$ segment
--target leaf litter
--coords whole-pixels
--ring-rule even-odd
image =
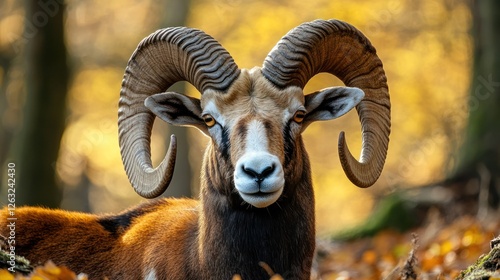
[[[378,233],[374,236],[350,241],[334,241],[318,240],[317,252],[312,273],[312,280],[392,280],[399,279],[403,280],[458,279],[473,279],[500,280],[500,263],[485,259],[488,255],[482,256],[490,251],[490,246],[499,250],[491,251],[500,256],[500,239],[494,239],[500,232],[500,219],[490,219],[487,223],[470,216],[465,216],[456,219],[447,225],[438,218],[432,219],[425,225],[408,232],[399,232],[392,230],[385,230]],[[78,275],[65,267],[59,267],[49,262],[43,266],[36,267],[32,273],[27,276],[10,274],[6,269],[0,271],[0,279],[13,280],[23,279],[60,280],[83,280],[87,279],[85,274]],[[475,263],[490,271],[487,277],[481,276],[475,277],[467,268]],[[275,274],[267,264],[259,263],[261,269],[265,269],[273,280],[283,280],[279,274]],[[234,280],[251,280],[235,275]]]

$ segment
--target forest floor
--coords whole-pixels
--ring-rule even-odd
[[[421,227],[402,233],[390,230],[382,231],[372,237],[345,242],[328,242],[320,241],[318,245],[318,261],[315,270],[317,274],[316,278],[326,280],[332,279],[343,280],[354,279],[358,280],[393,279],[419,279],[423,280],[432,279],[462,279],[461,272],[474,264],[491,250],[491,241],[500,234],[500,223],[498,217],[481,220],[474,217],[466,216],[457,218],[450,223],[446,224],[437,216],[430,219]],[[500,279],[495,276],[490,277],[497,268],[496,266],[491,269],[492,273],[487,276],[479,276],[465,279]]]
[[[437,217],[430,219],[422,226],[406,232],[400,232],[389,230],[382,231],[373,236],[350,241],[332,241],[318,240],[317,258],[313,268],[313,280],[351,280],[376,280],[383,279],[387,280],[400,279],[404,280],[415,279],[423,280],[432,279],[470,279],[500,279],[500,275],[495,272],[500,266],[500,252],[491,253],[491,247],[496,247],[500,251],[497,241],[492,242],[500,233],[500,219],[494,218],[480,220],[474,217],[468,216],[460,217],[447,224]],[[19,279],[32,279],[63,280],[88,279],[83,275],[78,276],[64,267],[57,267],[50,263],[35,269],[31,276],[14,278],[7,270],[0,270],[0,279],[10,280]],[[465,273],[460,273],[477,262],[489,270],[487,274],[482,273],[465,277]],[[282,279],[278,274],[269,278],[275,280]],[[494,263],[485,261],[490,257],[495,259]]]

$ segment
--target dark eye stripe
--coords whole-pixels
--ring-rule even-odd
[[[221,142],[219,147],[221,154],[222,158],[226,161],[228,161],[230,158],[230,149],[229,132],[227,128],[223,127],[222,126],[221,133]]]
[[[295,143],[292,138],[291,131],[291,125],[293,121],[294,120],[289,120],[291,121],[288,121],[284,128],[283,132],[284,142],[285,160],[284,164],[285,166],[290,162],[291,162],[295,149]]]
[[[239,122],[235,128],[236,134],[236,136],[240,139],[246,139],[247,133],[248,132],[247,123],[242,121],[240,122]]]
[[[268,134],[272,132],[272,125],[270,121],[268,120],[263,120],[263,124],[266,130],[266,131]]]

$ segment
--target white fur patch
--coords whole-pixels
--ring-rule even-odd
[[[245,149],[246,153],[259,152],[268,152],[268,142],[266,130],[263,124],[257,120],[253,120],[248,124],[248,128],[246,136],[246,142]]]
[[[157,279],[155,269],[151,269],[147,275],[146,275],[144,279],[147,280],[155,280]]]
[[[237,162],[235,168],[234,177],[235,187],[244,201],[258,208],[263,208],[272,204],[278,200],[282,193],[284,185],[284,171],[278,158],[268,152],[268,141],[266,128],[263,123],[257,120],[252,120],[247,125],[245,152]]]

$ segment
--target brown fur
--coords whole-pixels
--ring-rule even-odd
[[[65,265],[77,272],[89,273],[90,279],[102,279],[106,277],[113,279],[139,279],[143,277],[145,265],[150,265],[154,267],[164,267],[172,272],[176,270],[164,265],[177,263],[171,259],[177,259],[180,254],[184,255],[189,242],[195,242],[186,235],[192,234],[196,226],[198,214],[198,204],[196,200],[180,199],[167,199],[143,204],[112,217],[95,215],[34,207],[21,207],[16,210],[16,236],[15,251],[17,255],[25,256],[35,265],[42,264],[51,259],[58,265]],[[105,228],[99,221],[104,218],[111,218],[125,215],[140,210],[140,216],[131,218],[130,224],[125,228],[117,228],[117,234]],[[8,211],[4,207],[0,214],[0,234],[6,237],[9,233],[5,223]],[[168,253],[158,258],[157,246],[165,244],[165,249]]]

